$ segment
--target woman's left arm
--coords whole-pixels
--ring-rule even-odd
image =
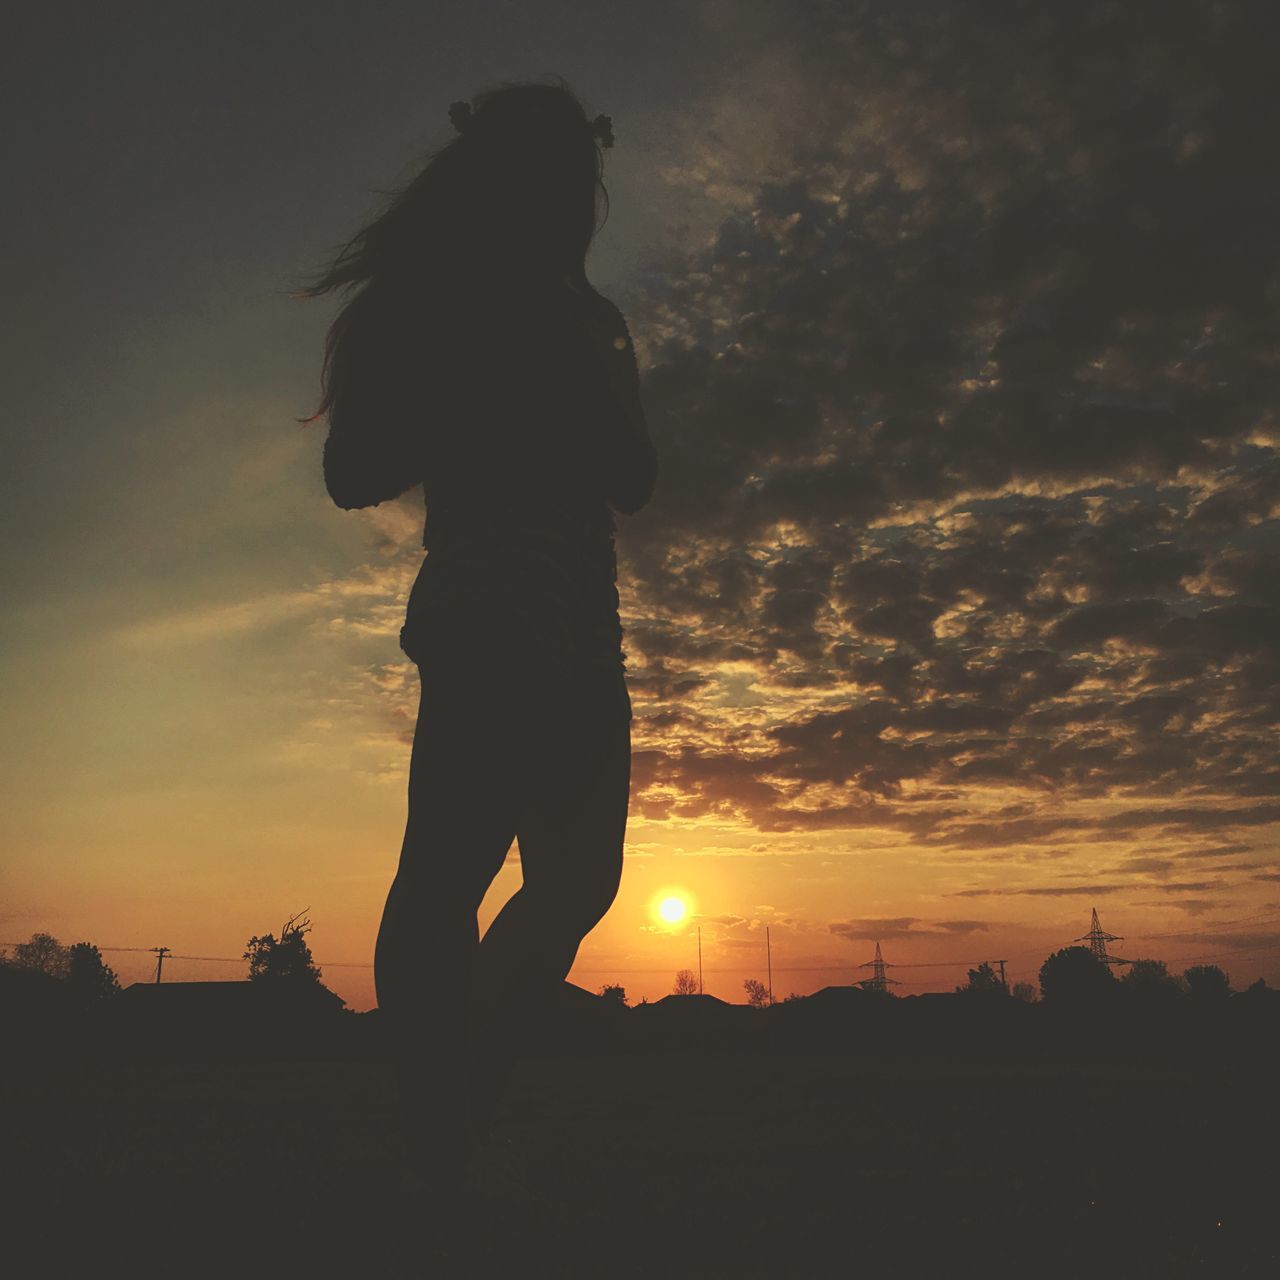
[[[323,450],[323,473],[327,491],[336,505],[344,509],[367,508],[395,498],[424,481],[427,430],[438,415],[435,408],[441,389],[426,371],[442,367],[438,352],[430,350],[433,336],[403,319],[397,324],[381,324],[353,334],[345,376],[339,379],[329,415],[329,431]]]

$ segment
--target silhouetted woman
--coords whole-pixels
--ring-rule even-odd
[[[631,715],[618,611],[613,512],[634,513],[650,499],[657,465],[640,403],[634,350],[622,316],[586,279],[585,259],[596,228],[604,146],[613,145],[609,117],[589,119],[575,94],[556,84],[503,85],[449,109],[457,134],[350,244],[306,295],[359,285],[327,337],[321,413],[329,414],[323,473],[330,496],[342,508],[368,507],[424,486],[426,556],[410,594],[400,646],[420,669],[420,704],[411,755],[405,839],[376,944],[375,975],[379,1006],[393,1034],[411,1169],[447,1196],[490,1131],[526,1022],[567,976],[582,938],[605,914],[619,889],[629,788]],[[524,880],[480,941],[476,911],[516,839]]]

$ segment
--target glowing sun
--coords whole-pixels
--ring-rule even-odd
[[[658,889],[650,900],[649,909],[651,919],[660,926],[677,931],[689,922],[696,912],[696,905],[693,896],[682,886],[669,884]]]
[[[669,923],[677,923],[687,915],[687,905],[684,900],[678,897],[672,896],[661,900],[658,906],[658,914],[665,921]]]

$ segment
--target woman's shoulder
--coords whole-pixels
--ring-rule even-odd
[[[579,317],[596,330],[621,339],[629,345],[630,333],[626,319],[622,311],[613,301],[603,294],[593,289],[590,294],[576,293],[576,305]]]
[[[594,287],[588,284],[586,291],[574,290],[576,296],[582,299],[584,305],[612,319],[619,321],[623,320],[622,313],[613,301]]]

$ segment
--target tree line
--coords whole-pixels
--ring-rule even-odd
[[[56,980],[78,1001],[88,1003],[107,998],[119,992],[121,985],[116,974],[103,958],[98,947],[88,942],[79,942],[66,946],[48,932],[35,932],[27,941],[16,944],[11,955],[0,953],[0,965]],[[248,981],[259,982],[323,985],[321,971],[314,961],[306,937],[312,924],[301,912],[284,922],[277,937],[273,932],[249,938],[242,958],[248,963]]]
[[[980,998],[1008,998],[1032,1004],[1041,1000],[1056,1005],[1090,1004],[1127,996],[1149,1005],[1176,1004],[1187,999],[1203,1004],[1223,1000],[1233,994],[1228,973],[1215,964],[1195,964],[1174,975],[1160,959],[1143,959],[1127,962],[1119,979],[1110,964],[1100,959],[1089,947],[1075,945],[1060,949],[1045,959],[1038,972],[1038,985],[1024,980],[1008,985],[988,961],[968,970],[966,981],[953,989],[955,994]],[[749,977],[742,983],[750,1007],[763,1008],[774,1003],[764,982]],[[700,992],[695,971],[683,968],[676,973],[671,995],[691,995]],[[624,986],[606,983],[599,990],[599,994],[625,1005],[629,1003]],[[1260,977],[1247,989],[1252,992],[1270,990],[1266,981]],[[806,998],[792,990],[782,1001],[789,1002]],[[870,989],[870,980],[849,985]],[[893,998],[888,990],[876,993]]]
[[[988,961],[968,970],[966,981],[955,987],[955,993],[970,997],[1047,1003],[1062,1006],[1098,1003],[1127,996],[1149,1006],[1172,1006],[1187,1000],[1202,1004],[1223,1000],[1233,994],[1228,973],[1215,964],[1195,964],[1175,975],[1161,959],[1140,959],[1127,963],[1120,977],[1088,947],[1076,945],[1061,949],[1046,958],[1038,972],[1038,985],[1023,980],[1008,986]],[[66,946],[48,932],[38,932],[14,946],[12,955],[0,955],[0,964],[57,979],[78,1002],[90,1003],[107,998],[121,990],[118,978],[96,945],[83,941]],[[278,933],[251,936],[242,957],[248,964],[248,981],[323,984],[306,939],[311,923],[301,912],[285,922]],[[749,977],[742,983],[750,1007],[763,1008],[775,1003],[763,981]],[[695,971],[681,968],[676,974],[671,994],[698,995],[699,983]],[[597,990],[602,997],[630,1006],[624,985],[608,982]],[[1250,986],[1249,991],[1270,990],[1261,977]],[[801,994],[791,991],[782,1002],[804,999]]]

